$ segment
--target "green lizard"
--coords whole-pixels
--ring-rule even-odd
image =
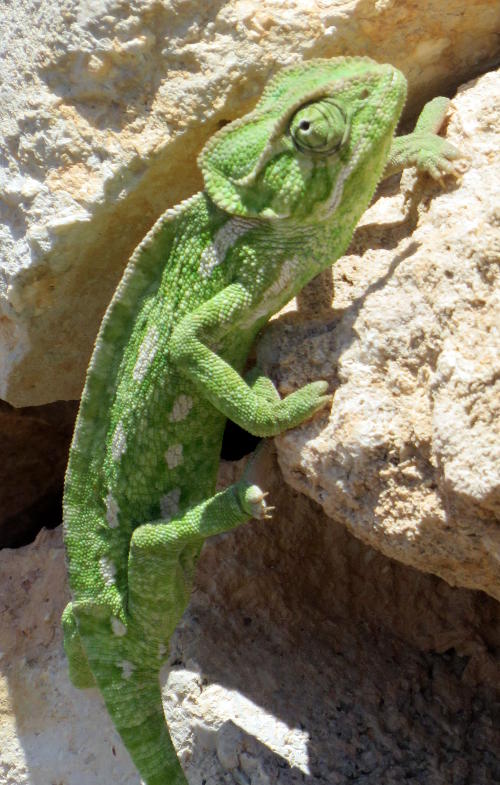
[[[169,640],[188,603],[196,562],[205,538],[231,529],[250,519],[271,516],[264,493],[247,472],[236,484],[214,495],[217,467],[226,417],[257,436],[272,436],[301,423],[330,402],[325,381],[312,382],[282,399],[270,380],[255,367],[245,380],[241,375],[252,341],[265,323],[311,279],[343,253],[382,176],[412,164],[436,177],[453,171],[457,150],[437,136],[448,102],[440,97],[426,105],[412,135],[392,138],[407,94],[405,78],[397,69],[360,57],[308,61],[285,69],[272,79],[252,113],[224,127],[209,140],[199,158],[206,188],[163,215],[135,251],[104,318],[87,375],[67,471],[64,508],[65,535],[73,600],[62,615],[71,678],[76,687],[98,686],[112,718],[146,785],[187,785],[164,721],[158,675],[168,653]]]

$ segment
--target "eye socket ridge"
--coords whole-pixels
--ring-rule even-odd
[[[349,119],[341,106],[330,97],[305,104],[298,109],[291,118],[288,129],[289,134],[296,149],[305,154],[316,156],[325,157],[334,153],[348,140],[350,129]]]

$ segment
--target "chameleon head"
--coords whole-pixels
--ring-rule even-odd
[[[349,179],[356,180],[356,171],[362,171],[373,179],[373,190],[383,171],[388,151],[406,96],[406,79],[394,66],[379,64],[367,58],[352,57],[310,61],[286,68],[272,79],[252,112],[226,126],[212,137],[200,154],[199,161],[208,194],[223,210],[240,216],[273,219],[325,220],[335,212],[343,197],[344,187]],[[362,183],[364,192],[372,186],[370,181]]]

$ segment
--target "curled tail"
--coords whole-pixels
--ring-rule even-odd
[[[160,659],[152,653],[146,641],[139,639],[116,618],[111,616],[107,606],[74,603],[68,605],[63,615],[64,643],[70,664],[70,673],[73,683],[80,688],[96,685],[100,690],[109,713],[145,785],[189,785],[178,761],[167,727],[163,711],[159,678]]]

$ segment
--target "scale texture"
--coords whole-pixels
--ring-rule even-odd
[[[406,80],[397,69],[361,57],[308,61],[283,70],[270,82],[253,112],[223,128],[208,141],[199,158],[206,188],[165,214],[158,221],[134,253],[103,320],[87,376],[67,470],[64,509],[66,546],[73,599],[62,616],[72,683],[81,688],[98,685],[113,720],[146,785],[187,785],[164,720],[158,673],[168,654],[169,640],[188,603],[198,555],[206,537],[229,530],[254,517],[267,518],[272,514],[263,489],[253,481],[256,457],[239,482],[217,494],[213,493],[226,417],[256,436],[273,436],[308,419],[331,401],[324,381],[316,381],[281,399],[270,379],[254,367],[245,378],[240,376],[253,340],[266,321],[316,275],[342,255],[381,177],[413,165],[435,177],[455,172],[456,149],[436,135],[448,106],[447,99],[437,98],[425,106],[412,135],[393,138],[406,95]]]

